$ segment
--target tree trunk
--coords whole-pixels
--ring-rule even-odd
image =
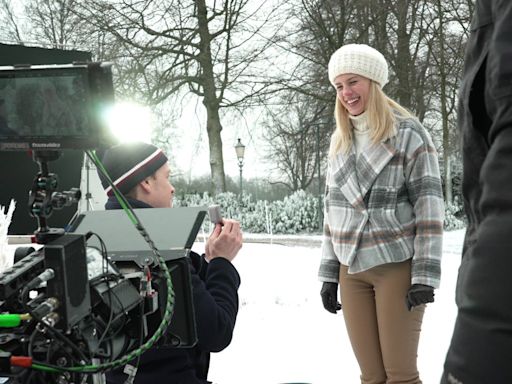
[[[198,27],[200,38],[200,51],[198,59],[201,66],[202,71],[204,94],[203,102],[207,111],[207,122],[206,127],[209,139],[210,165],[213,188],[214,194],[226,192],[226,187],[222,148],[222,140],[221,135],[222,127],[219,114],[219,107],[220,103],[216,93],[217,93],[213,68],[213,63],[210,46],[212,38],[208,26],[207,12],[205,0],[196,0],[197,10]]]
[[[446,67],[444,31],[445,26],[441,1],[438,2],[439,20],[439,55],[440,53],[439,62],[440,97],[441,105],[441,112],[443,136],[443,155],[444,165],[445,187],[445,199],[446,203],[452,203],[452,189],[450,163],[450,155],[449,126],[447,104],[447,69]]]
[[[445,167],[444,171],[445,183],[445,202],[448,204],[453,202],[453,196],[452,192],[453,186],[451,172],[451,156],[449,155],[445,155],[445,159],[444,163]]]
[[[206,96],[203,102],[207,110],[207,130],[209,141],[210,163],[211,174],[213,187],[213,191],[215,194],[223,192],[226,192],[226,185],[223,158],[221,132],[222,128],[220,120],[218,108],[207,105]]]
[[[400,0],[397,4],[397,43],[396,48],[397,52],[396,57],[396,76],[398,80],[397,98],[400,104],[406,108],[412,109],[411,96],[410,76],[410,72],[413,68],[410,64],[411,62],[410,43],[410,37],[407,28],[409,7],[408,6],[408,0]]]

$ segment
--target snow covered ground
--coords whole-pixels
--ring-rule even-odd
[[[281,383],[346,384],[359,383],[359,370],[348,340],[341,311],[335,316],[323,310],[319,294],[321,284],[316,277],[320,254],[320,247],[290,246],[275,244],[246,243],[235,260],[242,279],[240,290],[240,308],[233,340],[228,348],[212,356],[209,379],[219,384],[277,384]],[[424,319],[418,355],[419,370],[424,384],[439,383],[445,356],[450,340],[456,314],[456,306],[454,300],[455,287],[463,240],[464,230],[446,232],[444,239],[441,288],[436,291],[435,303],[428,305]],[[202,251],[203,244],[196,243],[194,250]]]

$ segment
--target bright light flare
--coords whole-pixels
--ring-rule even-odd
[[[114,136],[122,142],[142,141],[148,143],[151,141],[152,125],[152,118],[150,110],[148,107],[132,102],[125,101],[127,102],[117,102],[109,109],[105,113],[105,117],[107,125],[110,129]]]

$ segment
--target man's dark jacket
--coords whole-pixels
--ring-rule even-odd
[[[238,310],[238,296],[237,291],[240,284],[240,276],[229,260],[220,257],[215,258],[208,263],[198,254],[191,252],[191,273],[192,291],[198,340],[197,346],[190,348],[171,348],[159,347],[150,349],[142,355],[134,384],[203,384],[208,383],[207,378],[210,352],[219,352],[230,344]],[[122,384],[127,378],[121,369],[107,374],[107,384]],[[121,209],[119,203],[112,196],[106,203],[106,209]],[[150,208],[152,207],[140,201],[127,199],[133,208]]]
[[[460,91],[459,124],[463,140],[464,172],[463,191],[466,213],[469,219],[457,285],[456,298],[458,314],[450,347],[446,359],[442,383],[459,384],[512,383],[512,0],[477,0],[466,53],[464,73]]]

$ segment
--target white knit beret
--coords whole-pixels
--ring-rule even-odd
[[[334,85],[335,78],[340,75],[350,73],[360,75],[375,81],[382,87],[388,82],[388,65],[383,55],[375,49],[365,44],[348,44],[341,47],[333,53],[330,59],[328,67],[328,73],[330,82]]]

